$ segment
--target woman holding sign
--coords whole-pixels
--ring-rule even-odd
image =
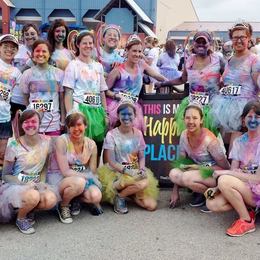
[[[16,224],[20,231],[25,234],[31,234],[35,232],[35,230],[32,225],[35,221],[33,211],[36,210],[47,210],[53,208],[57,202],[58,194],[56,197],[54,190],[50,186],[45,183],[45,179],[47,168],[48,159],[47,159],[50,152],[50,137],[38,133],[40,122],[40,114],[34,110],[25,110],[21,115],[19,119],[18,126],[19,133],[15,133],[17,137],[10,138],[7,146],[3,170],[3,180],[7,183],[0,187],[0,220],[6,222],[12,219],[17,214]]]
[[[229,36],[232,41],[235,54],[229,59],[222,77],[223,77],[223,83],[224,87],[220,90],[220,94],[214,97],[212,101],[212,112],[213,118],[217,124],[223,128],[226,132],[236,132],[240,130],[241,126],[241,122],[240,118],[244,107],[247,102],[251,100],[255,100],[259,97],[257,95],[259,91],[259,82],[256,81],[260,73],[260,59],[248,49],[252,34],[252,27],[246,23],[237,23],[229,31]],[[232,135],[231,144],[233,138],[236,137],[235,133]]]
[[[73,109],[80,111],[84,114],[88,123],[88,127],[86,128],[85,135],[95,141],[98,147],[98,153],[101,154],[103,140],[105,136],[107,120],[106,107],[105,90],[107,90],[107,86],[104,77],[104,71],[102,65],[92,59],[92,54],[94,46],[94,35],[89,31],[83,31],[76,37],[76,46],[77,50],[76,55],[76,59],[70,62],[65,71],[65,75],[63,85],[65,88],[65,104],[67,115]]]
[[[162,83],[157,83],[157,88],[160,87],[172,85],[179,85],[189,82],[189,97],[185,98],[180,105],[176,113],[175,117],[177,124],[177,130],[179,135],[185,128],[185,124],[183,118],[185,108],[191,103],[199,103],[203,108],[203,126],[211,130],[216,136],[218,132],[209,113],[210,107],[209,105],[212,99],[219,91],[221,74],[224,70],[224,61],[216,54],[212,53],[210,48],[213,41],[210,33],[203,31],[198,31],[193,38],[193,54],[190,55],[186,61],[183,73],[180,78]]]
[[[119,105],[119,100],[126,100],[131,102],[135,104],[136,112],[137,115],[134,123],[135,127],[144,132],[145,127],[144,122],[144,118],[141,106],[138,102],[138,98],[141,91],[142,86],[143,82],[143,75],[144,69],[149,76],[153,77],[159,81],[163,81],[167,79],[157,72],[152,69],[144,60],[141,60],[143,47],[140,38],[136,35],[131,35],[126,43],[127,59],[124,63],[119,65],[112,70],[109,74],[107,79],[107,83],[109,90],[106,92],[108,108],[109,117],[110,129],[114,128],[116,123],[118,119],[117,113],[117,109]]]

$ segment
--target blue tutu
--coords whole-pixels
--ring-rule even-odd
[[[167,78],[168,80],[172,80],[180,77],[182,74],[181,72],[173,68],[160,68],[160,74],[161,74]]]
[[[249,101],[254,100],[251,98],[243,97],[231,96],[218,95],[214,96],[211,102],[211,108],[210,112],[215,124],[217,127],[221,127],[227,132],[229,132],[240,131],[242,126],[241,121],[241,117],[244,107]]]

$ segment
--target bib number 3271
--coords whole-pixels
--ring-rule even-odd
[[[196,92],[198,93],[190,93],[189,97],[189,101],[192,103],[198,103],[203,106],[203,105],[207,105],[209,102],[209,95],[205,94],[206,93],[202,93]]]

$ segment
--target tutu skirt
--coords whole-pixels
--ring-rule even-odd
[[[175,117],[176,122],[177,126],[177,135],[181,135],[181,134],[186,128],[184,121],[184,112],[186,108],[190,103],[189,101],[189,97],[185,97],[179,106],[176,112]],[[211,106],[209,105],[204,105],[202,109],[203,115],[203,127],[207,128],[217,136],[218,136],[219,132],[215,124],[210,111],[211,111]]]
[[[160,74],[167,78],[168,80],[172,80],[178,78],[182,75],[182,73],[176,69],[172,68],[160,68]]]
[[[251,189],[253,196],[253,198],[256,204],[256,207],[260,207],[260,183],[258,184],[249,183],[249,185]]]
[[[136,180],[132,177],[128,175],[117,172],[109,168],[108,165],[104,165],[98,169],[98,174],[100,182],[101,181],[103,189],[102,190],[102,199],[104,202],[108,202],[112,204],[114,203],[114,199],[116,194],[116,190],[113,187],[113,183],[117,180],[119,179],[122,185],[126,185],[126,184],[130,185],[136,182]],[[136,196],[141,199],[147,197],[157,200],[159,194],[158,181],[150,170],[146,168],[147,177],[149,182],[149,183],[148,187],[143,190],[139,195],[137,192]]]
[[[215,95],[212,100],[211,103],[212,108],[210,112],[213,119],[214,119],[214,123],[217,127],[221,127],[227,132],[241,131],[240,130],[242,125],[241,124],[241,117],[244,107],[252,98],[245,98],[234,96]]]
[[[119,119],[118,120],[117,110],[120,104],[121,103],[117,101],[109,98],[107,98],[107,109],[109,113],[109,128],[110,130],[114,128],[115,128],[116,124],[117,123]],[[144,133],[145,131],[145,125],[143,112],[142,107],[138,102],[136,104],[135,102],[136,113],[136,117],[134,121],[134,127],[138,129]]]
[[[86,105],[82,103],[78,105],[79,111],[83,113],[85,116],[87,120],[87,127],[85,131],[85,136],[89,137],[91,139],[98,142],[102,142],[104,140],[106,132],[107,127],[106,129],[105,115],[106,115],[105,111],[103,107],[94,107]]]
[[[21,208],[22,206],[22,194],[26,191],[30,189],[33,189],[28,185],[24,185],[14,184],[4,183],[0,188],[0,222],[6,223],[13,219],[16,213],[17,209]],[[41,193],[42,193],[47,190],[54,192],[56,196],[57,200],[60,200],[60,195],[55,189],[55,188],[47,184],[43,183],[38,183],[34,185],[36,185],[36,189]]]

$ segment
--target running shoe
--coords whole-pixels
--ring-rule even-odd
[[[61,206],[59,203],[57,210],[59,217],[61,222],[65,224],[69,224],[73,222],[73,219],[72,219],[69,206]]]
[[[27,218],[23,219],[17,219],[16,221],[16,225],[20,231],[24,234],[31,234],[35,233],[35,229],[32,226],[30,222]]]
[[[253,219],[251,219],[251,222],[248,222],[242,219],[237,219],[231,226],[231,227],[226,230],[226,234],[233,237],[239,237],[244,235],[248,233],[254,232],[255,230],[255,223]]]

